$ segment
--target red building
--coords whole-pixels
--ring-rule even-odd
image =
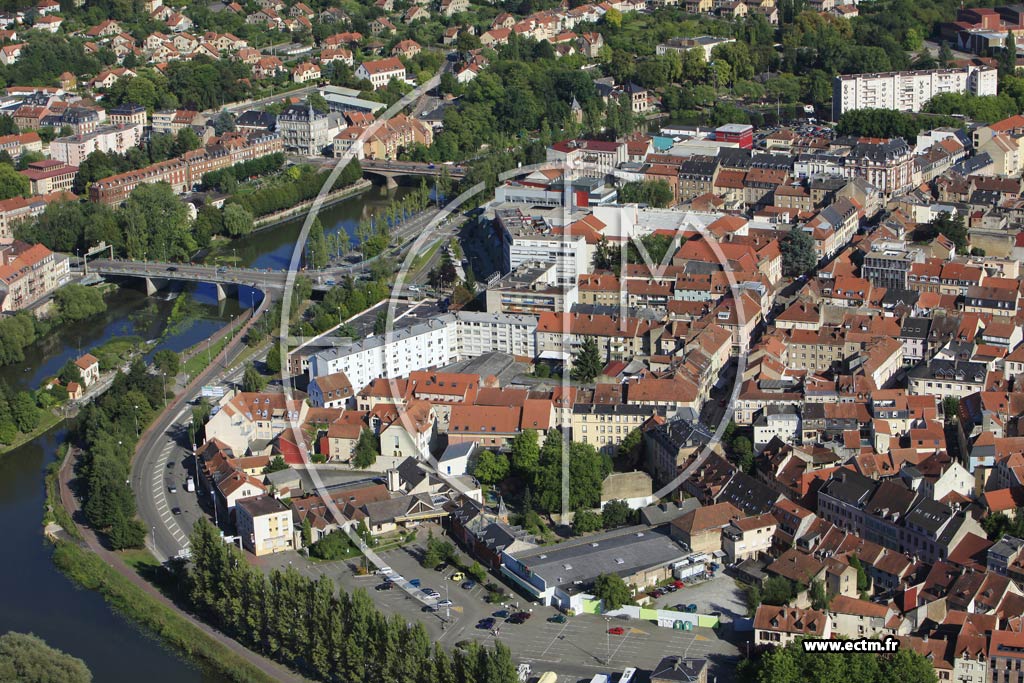
[[[715,130],[715,140],[720,141],[738,144],[739,147],[745,149],[752,149],[753,145],[753,135],[754,129],[752,125],[746,124],[728,124],[720,127]]]

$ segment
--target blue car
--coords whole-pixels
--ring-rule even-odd
[[[476,627],[481,630],[489,630],[493,628],[496,622],[494,618],[489,617],[481,620]]]

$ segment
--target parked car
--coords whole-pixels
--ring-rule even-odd
[[[563,624],[567,622],[567,617],[563,614],[556,614],[548,619],[549,622],[559,624]]]
[[[686,584],[683,581],[677,580],[673,582],[673,585],[678,589],[684,588]]]
[[[413,587],[419,588],[421,584],[421,580],[417,578],[414,578],[409,581],[410,585]]]
[[[437,602],[437,606],[440,607],[449,607],[453,605],[453,602],[449,599],[445,599]]]
[[[625,628],[618,626],[608,628],[607,633],[614,635],[625,635]]]
[[[178,493],[177,492],[177,487],[174,485],[170,485],[168,488],[169,493],[174,494]]]
[[[441,609],[435,604],[427,604],[429,605],[424,605],[421,609],[422,612],[437,612]]]
[[[516,624],[521,624],[526,622],[532,615],[527,612],[518,612],[511,615],[507,620],[509,623]]]
[[[467,578],[463,571],[458,571],[454,573],[450,577],[452,581],[459,582],[463,581]]]
[[[461,587],[462,589],[469,590],[476,586],[476,581],[472,580],[466,580],[462,582]]]
[[[389,581],[387,581],[382,583],[375,586],[375,590],[380,591],[385,591],[393,589],[393,584]]]
[[[696,613],[697,611],[697,605],[692,603],[688,605],[687,604],[686,610],[687,612],[692,613]]]
[[[493,628],[496,622],[495,618],[490,617],[480,620],[477,625],[477,628],[483,630],[489,630]]]
[[[501,619],[506,619],[510,617],[511,613],[507,609],[503,609],[497,611],[492,614],[493,617]]]
[[[440,593],[435,590],[431,588],[422,588],[422,592],[429,597],[436,598],[440,597]]]
[[[180,515],[182,512],[180,508],[179,507],[175,507],[171,510],[173,515]]]

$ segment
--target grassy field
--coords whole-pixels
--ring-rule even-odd
[[[186,373],[190,381],[208,367],[211,359],[216,357],[232,339],[232,335],[225,335],[209,346],[209,352],[204,348],[183,364],[182,370]]]

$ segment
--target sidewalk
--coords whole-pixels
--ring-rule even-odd
[[[69,452],[60,469],[59,480],[61,503],[71,516],[84,541],[84,547],[96,554],[110,567],[143,591],[151,598],[161,603],[210,637],[277,681],[304,683],[307,679],[297,675],[280,665],[253,652],[180,608],[151,584],[138,575],[132,568],[126,565],[118,554],[105,548],[94,531],[78,521],[82,514],[78,500],[70,490],[70,483],[74,477],[74,464],[77,459],[73,452]]]

